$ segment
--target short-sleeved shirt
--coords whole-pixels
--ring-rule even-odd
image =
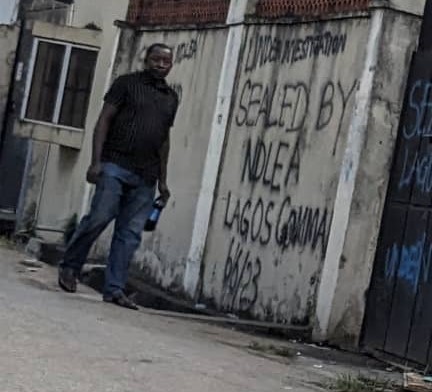
[[[155,183],[159,178],[161,161],[159,151],[169,135],[169,131],[174,121],[178,106],[178,97],[174,90],[169,87],[164,79],[155,78],[148,71],[144,71],[122,76],[115,80],[104,99],[108,103],[116,107],[118,111],[111,124],[103,149],[102,161],[115,163],[143,177],[149,182]]]

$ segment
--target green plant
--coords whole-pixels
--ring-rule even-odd
[[[381,380],[368,378],[360,375],[356,376],[345,374],[340,376],[335,380],[330,382],[326,387],[327,391],[340,392],[391,392],[400,391],[400,387],[396,385],[392,382],[388,380]]]

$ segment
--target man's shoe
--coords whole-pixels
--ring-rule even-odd
[[[105,302],[112,303],[125,308],[133,310],[139,310],[139,308],[135,303],[134,301],[133,301],[122,292],[119,292],[112,295],[104,295],[103,299],[104,301]]]
[[[59,286],[65,291],[69,293],[75,293],[77,290],[77,283],[76,274],[74,270],[70,268],[64,267],[66,268],[60,268],[59,270],[58,281]]]

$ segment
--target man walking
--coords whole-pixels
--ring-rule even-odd
[[[76,292],[78,276],[92,246],[95,241],[112,220],[116,220],[105,277],[104,300],[128,308],[138,310],[137,306],[124,292],[130,262],[141,241],[141,234],[152,207],[157,183],[160,195],[165,203],[171,196],[167,186],[167,166],[169,151],[169,131],[174,121],[178,105],[177,95],[167,84],[165,80],[173,65],[173,51],[165,44],[154,44],[147,50],[144,71],[122,76],[116,79],[104,99],[105,102],[94,132],[92,160],[87,173],[87,181],[97,186],[89,213],[81,222],[69,243],[59,270],[59,284],[62,289],[71,293]]]

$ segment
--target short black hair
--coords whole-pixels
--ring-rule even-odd
[[[146,56],[145,58],[147,59],[151,53],[157,49],[169,50],[172,54],[173,52],[173,48],[163,43],[155,43],[148,47],[148,48],[146,52]]]

